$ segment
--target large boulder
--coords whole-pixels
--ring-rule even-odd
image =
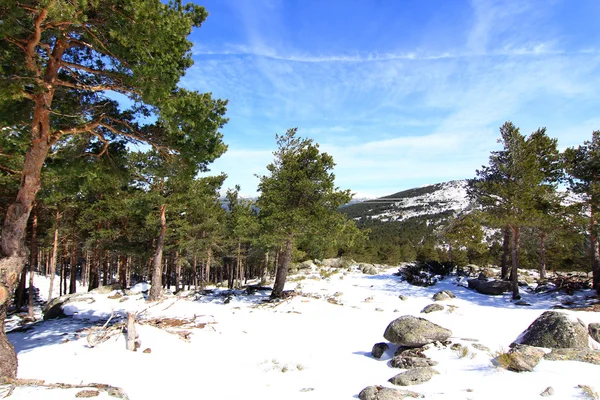
[[[507,281],[499,280],[491,280],[481,279],[472,279],[468,280],[468,287],[475,290],[480,293],[488,295],[500,295],[507,292],[511,291],[511,283]]]
[[[440,373],[429,367],[425,368],[421,368],[411,369],[405,372],[403,372],[389,379],[392,384],[400,386],[407,386],[420,384],[428,381],[435,375]]]
[[[547,354],[544,358],[548,360],[562,361],[566,360],[584,362],[593,364],[600,365],[600,351],[590,349],[572,348],[562,348],[558,349],[553,349],[551,353]]]
[[[446,341],[453,333],[449,330],[431,322],[423,318],[407,315],[396,319],[388,325],[384,333],[384,338],[393,343],[401,346],[410,347],[420,347],[436,341]]]
[[[423,396],[418,393],[406,390],[398,389],[387,388],[382,386],[369,386],[364,389],[360,392],[358,396],[360,400],[401,400],[407,398],[419,398]]]
[[[584,323],[580,320],[576,318],[572,318],[568,315],[564,313],[555,311],[546,311],[531,324],[519,337],[515,342],[517,344],[522,344],[539,347],[552,348],[588,348],[588,331]]]
[[[61,318],[64,318],[68,316],[65,312],[65,305],[76,302],[83,302],[92,303],[96,301],[93,298],[89,297],[84,294],[69,294],[56,298],[52,299],[43,309],[43,319],[45,320]]]

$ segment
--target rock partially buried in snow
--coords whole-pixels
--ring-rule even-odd
[[[544,397],[551,396],[554,394],[554,389],[550,386],[549,385],[541,394],[540,392],[540,396]]]
[[[422,313],[426,313],[426,314],[437,311],[441,311],[444,310],[444,306],[435,303],[433,304],[427,305],[426,308],[425,306],[421,312]]]
[[[414,357],[394,356],[390,362],[390,366],[394,368],[409,369],[423,368],[430,367],[437,365],[437,362],[425,357]]]
[[[456,298],[456,295],[451,291],[447,290],[443,290],[439,292],[435,294],[434,293],[433,300],[436,301],[443,301],[452,299]]]
[[[522,345],[516,345],[507,353],[499,356],[495,359],[497,364],[506,369],[516,372],[531,372],[546,353],[542,350],[532,346]]]
[[[423,318],[407,315],[396,319],[389,324],[384,333],[384,338],[393,343],[401,346],[410,347],[420,347],[436,341],[446,341],[453,333],[449,330],[431,322]]]
[[[588,326],[588,330],[589,334],[596,342],[600,343],[600,323],[590,323]]]
[[[559,349],[553,349],[551,353],[547,354],[544,358],[548,360],[559,361],[576,361],[589,363],[593,364],[600,365],[600,351],[589,349],[565,348]]]
[[[381,342],[380,343],[376,343],[373,347],[371,353],[373,357],[377,359],[381,358],[384,353],[389,347],[387,343]]]
[[[468,288],[473,289],[482,294],[493,295],[501,295],[511,290],[511,283],[507,281],[497,280],[492,280],[490,281],[477,278],[479,279],[472,279],[468,280]]]
[[[546,311],[531,324],[517,339],[515,343],[539,347],[554,348],[588,348],[588,331],[584,323],[580,319],[570,317],[565,313],[553,311]]]
[[[381,386],[369,386],[364,389],[360,392],[358,396],[360,400],[401,400],[407,398],[419,398],[424,397],[418,393],[410,391],[405,390],[388,388]]]
[[[421,368],[411,369],[405,372],[399,374],[389,379],[392,384],[400,386],[407,386],[421,384],[426,382],[430,380],[434,375],[439,374],[437,371],[432,368],[426,367],[428,368]]]

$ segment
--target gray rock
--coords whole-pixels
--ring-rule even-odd
[[[360,392],[358,396],[360,400],[401,400],[407,398],[420,398],[423,396],[418,393],[406,390],[398,389],[387,388],[382,386],[369,386],[364,389]]]
[[[554,311],[546,311],[531,324],[518,338],[515,343],[539,347],[554,348],[588,348],[588,331],[584,323],[578,319],[572,319],[565,313]]]
[[[437,311],[441,311],[444,310],[444,306],[437,304],[433,303],[435,304],[426,305],[428,306],[424,307],[421,313],[426,313],[426,314]]]
[[[426,358],[426,357],[423,352],[425,350],[422,348],[404,347],[402,346],[398,348],[394,354],[394,356],[413,357],[415,357]]]
[[[574,348],[557,348],[552,350],[552,353],[546,354],[544,358],[548,360],[559,361],[566,361],[564,360],[584,362],[593,364],[600,365],[600,351],[590,349]]]
[[[590,323],[588,326],[588,330],[589,334],[595,341],[600,343],[600,323]]]
[[[544,397],[551,396],[554,394],[554,389],[550,386],[544,390],[544,391],[540,393],[540,396]]]
[[[410,369],[431,367],[437,365],[438,363],[428,358],[422,357],[416,357],[394,356],[390,362],[390,366],[394,368]]]
[[[407,297],[403,295],[400,295],[398,296],[400,300],[405,301],[408,299]]]
[[[389,324],[384,333],[384,338],[389,341],[400,346],[411,347],[419,347],[437,341],[444,341],[452,336],[452,332],[449,330],[422,318],[407,315],[396,319]]]
[[[373,347],[371,353],[373,357],[378,359],[381,358],[384,353],[389,347],[387,343],[381,342],[380,343],[376,343]]]
[[[443,290],[439,292],[435,294],[434,293],[433,300],[436,301],[443,301],[452,299],[456,297],[453,292],[452,292],[448,290]]]
[[[407,386],[421,384],[426,382],[430,380],[434,375],[439,374],[437,371],[432,368],[429,367],[425,368],[421,368],[411,369],[405,372],[403,372],[389,379],[392,384],[400,386]]]
[[[495,359],[497,364],[506,369],[516,372],[531,372],[544,356],[546,353],[542,350],[532,346],[522,345],[515,345],[508,353],[500,355]]]
[[[489,352],[490,350],[487,346],[477,343],[472,343],[471,346],[476,349],[482,351],[484,351]]]
[[[507,292],[511,291],[511,283],[507,281],[499,280],[492,280],[490,281],[482,279],[469,279],[468,282],[468,287],[475,290],[480,293],[490,295],[500,295]]]
[[[365,264],[361,269],[361,271],[365,274],[372,275],[376,275],[378,272],[376,267],[370,264]]]
[[[64,306],[70,303],[79,302],[86,302],[90,304],[96,301],[92,297],[87,297],[83,294],[68,294],[54,299],[47,303],[43,310],[43,319],[46,320],[60,318],[64,318],[68,316],[64,312]]]
[[[97,288],[90,291],[90,293],[106,294],[111,292],[115,290],[122,290],[123,288],[121,284],[119,283],[115,283],[107,285],[101,286]]]

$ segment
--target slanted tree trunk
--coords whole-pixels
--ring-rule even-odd
[[[519,293],[518,280],[518,257],[520,241],[520,230],[519,226],[513,225],[511,226],[512,236],[512,266],[510,278],[511,282],[512,292],[512,296],[513,300],[517,300],[521,298]]]
[[[155,253],[153,260],[153,268],[150,293],[149,291],[148,301],[155,301],[160,299],[162,291],[162,266],[163,252],[167,228],[166,219],[166,204],[162,204],[160,208],[160,219],[161,227],[159,236],[157,241]]]
[[[50,277],[49,289],[48,300],[49,302],[53,297],[54,281],[56,273],[56,268],[58,253],[58,239],[59,231],[60,213],[57,207],[55,218],[55,227],[53,245],[49,271]]]
[[[540,278],[542,279],[546,279],[546,273],[547,269],[546,260],[546,242],[547,236],[548,235],[541,231],[540,236],[540,263],[539,268]]]
[[[503,251],[501,261],[501,279],[505,280],[509,280],[509,273],[510,269],[509,266],[508,261],[510,250],[510,228],[506,226],[503,230],[503,247],[502,245]]]
[[[275,281],[273,289],[271,296],[274,299],[282,297],[289,267],[291,262],[294,243],[294,239],[291,235],[286,239],[285,249],[282,258],[281,262],[277,270],[276,275]]]

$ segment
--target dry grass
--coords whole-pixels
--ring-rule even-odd
[[[585,385],[581,384],[577,386],[582,390],[584,397],[591,400],[598,400],[600,399],[600,395],[598,394],[599,393],[594,391],[592,387]]]

